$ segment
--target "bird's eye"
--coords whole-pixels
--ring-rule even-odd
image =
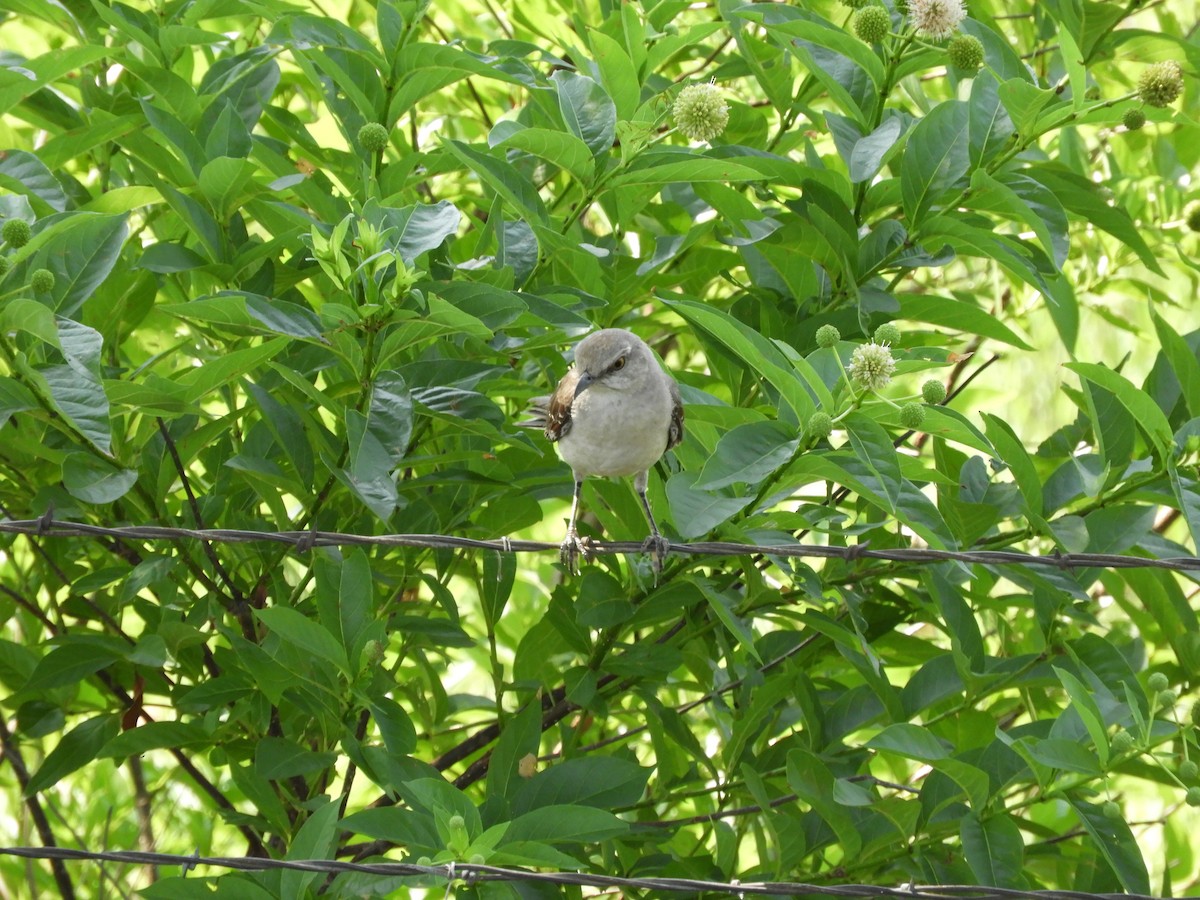
[[[622,356],[616,360],[612,367],[613,371],[618,371],[624,368],[626,361],[626,357]]]

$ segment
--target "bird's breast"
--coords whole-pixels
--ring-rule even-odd
[[[662,456],[666,448],[671,411],[671,398],[666,390],[642,393],[635,404],[628,391],[615,391],[594,383],[575,398],[572,408],[572,428],[558,443],[562,457],[577,474],[604,476],[627,476],[647,470]]]

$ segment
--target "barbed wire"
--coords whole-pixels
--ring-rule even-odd
[[[272,532],[240,529],[193,528],[150,525],[104,526],[56,520],[49,515],[29,520],[0,520],[0,533],[48,537],[86,537],[147,542],[191,540],[230,544],[264,542],[289,545],[303,553],[319,547],[400,547],[424,549],[471,549],[503,553],[559,552],[559,543],[503,538],[487,540],[435,534],[397,534],[371,535],[313,530]],[[918,563],[958,562],[967,564],[1040,566],[1062,569],[1095,568],[1147,568],[1200,573],[1200,557],[1188,556],[1157,558],[1101,553],[1069,553],[1035,554],[1006,550],[944,550],[932,548],[873,548],[867,543],[843,547],[794,543],[758,544],[716,541],[671,543],[668,552],[675,555],[710,556],[763,555],[784,558],[818,558],[854,561],[865,559]],[[586,541],[587,556],[642,553],[643,543],[630,541]]]
[[[242,871],[290,870],[332,875],[355,873],[392,877],[412,877],[447,885],[499,881],[629,890],[650,890],[688,892],[702,891],[740,896],[751,895],[817,896],[859,898],[902,898],[906,900],[1153,900],[1150,896],[1131,893],[1093,893],[1064,890],[1024,890],[987,886],[957,885],[907,885],[892,887],[861,884],[823,885],[798,882],[722,882],[700,879],[665,877],[624,877],[569,871],[535,871],[482,864],[455,862],[432,865],[405,863],[357,863],[334,860],[282,860],[253,857],[223,857],[189,856],[141,851],[91,851],[58,847],[0,847],[0,854],[29,859],[111,862],[142,866],[180,866],[184,874],[200,866]],[[1183,897],[1178,900],[1200,900],[1200,897]]]

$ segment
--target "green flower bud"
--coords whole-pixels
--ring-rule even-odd
[[[1200,774],[1200,765],[1193,760],[1188,759],[1182,762],[1179,767],[1178,774],[1181,780],[1188,781],[1194,781]]]
[[[1189,205],[1185,211],[1185,220],[1188,228],[1195,232],[1200,232],[1200,200]]]
[[[0,228],[0,237],[11,246],[15,248],[20,248],[26,245],[31,237],[31,230],[29,224],[22,219],[10,218]]]
[[[1164,708],[1170,708],[1174,706],[1178,699],[1178,695],[1174,690],[1166,689],[1158,693],[1156,698],[1159,705]]]
[[[34,271],[31,276],[30,283],[32,290],[36,293],[47,293],[53,290],[55,283],[55,277],[54,273],[47,269],[42,268]]]
[[[830,348],[834,346],[839,342],[841,337],[838,329],[829,323],[818,328],[815,335],[817,345],[821,348]]]
[[[937,405],[943,402],[947,395],[947,390],[945,385],[940,381],[936,379],[929,379],[924,382],[921,387],[922,398],[926,404]]]
[[[1161,672],[1155,672],[1150,674],[1147,680],[1147,686],[1150,691],[1157,693],[1164,690],[1169,687],[1169,680],[1166,675]]]
[[[1154,64],[1144,70],[1139,79],[1138,90],[1141,99],[1148,105],[1161,108],[1169,106],[1179,97],[1183,89],[1183,76],[1180,64],[1172,59]]]
[[[482,854],[476,853],[471,856],[468,862],[473,865],[482,865],[486,864],[486,857]]]
[[[899,417],[902,426],[910,430],[916,430],[920,428],[924,421],[925,417],[925,409],[923,405],[915,402],[910,402],[903,405],[900,410]]]
[[[812,414],[806,426],[805,430],[808,435],[819,438],[825,438],[833,431],[833,425],[831,417],[826,413],[818,411]]]
[[[898,327],[891,323],[886,323],[879,326],[874,333],[874,339],[875,343],[889,345],[894,345],[899,343],[901,339],[901,333]]]
[[[457,814],[450,817],[447,821],[448,827],[453,830],[460,830],[465,829],[465,819],[460,815]]]
[[[982,42],[973,35],[961,35],[954,38],[947,47],[950,64],[955,68],[967,72],[975,72],[984,64],[984,48]]]
[[[869,44],[881,43],[891,31],[891,18],[886,8],[876,5],[871,5],[859,10],[854,16],[852,25],[855,35],[861,40]]]
[[[416,860],[416,865],[424,867],[429,867],[433,865],[432,859],[428,856],[421,856]]]
[[[1124,126],[1127,130],[1132,131],[1141,129],[1146,123],[1146,116],[1142,109],[1138,108],[1131,108],[1124,113],[1122,120]]]
[[[855,384],[866,390],[879,391],[888,384],[895,369],[895,361],[888,346],[875,343],[869,343],[859,346],[853,351],[848,373]]]
[[[1113,753],[1117,755],[1122,755],[1131,752],[1135,749],[1136,742],[1133,736],[1127,731],[1122,730],[1114,734],[1110,741],[1110,746]]]
[[[358,144],[369,153],[380,153],[389,146],[389,130],[379,123],[367,123],[361,127],[358,133]]]
[[[1108,800],[1102,806],[1102,813],[1104,817],[1113,820],[1119,820],[1122,816],[1122,812],[1119,804],[1112,800]]]
[[[1200,787],[1194,786],[1188,788],[1185,797],[1187,805],[1194,807],[1200,807]]]
[[[721,134],[727,126],[729,119],[728,106],[722,98],[719,89],[711,82],[684,87],[676,98],[673,108],[673,114],[678,130],[689,139],[700,141],[710,141]]]

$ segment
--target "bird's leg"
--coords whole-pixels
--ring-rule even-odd
[[[578,574],[577,557],[582,556],[586,562],[590,557],[588,545],[580,539],[576,529],[576,523],[580,501],[583,478],[576,476],[575,480],[571,513],[566,536],[560,546],[560,560],[570,574]]]
[[[635,477],[634,486],[642,505],[652,532],[643,543],[642,552],[650,554],[653,569],[656,574],[662,571],[662,561],[670,549],[670,543],[660,532],[653,516],[646,492],[648,477],[648,472],[642,472]]]

